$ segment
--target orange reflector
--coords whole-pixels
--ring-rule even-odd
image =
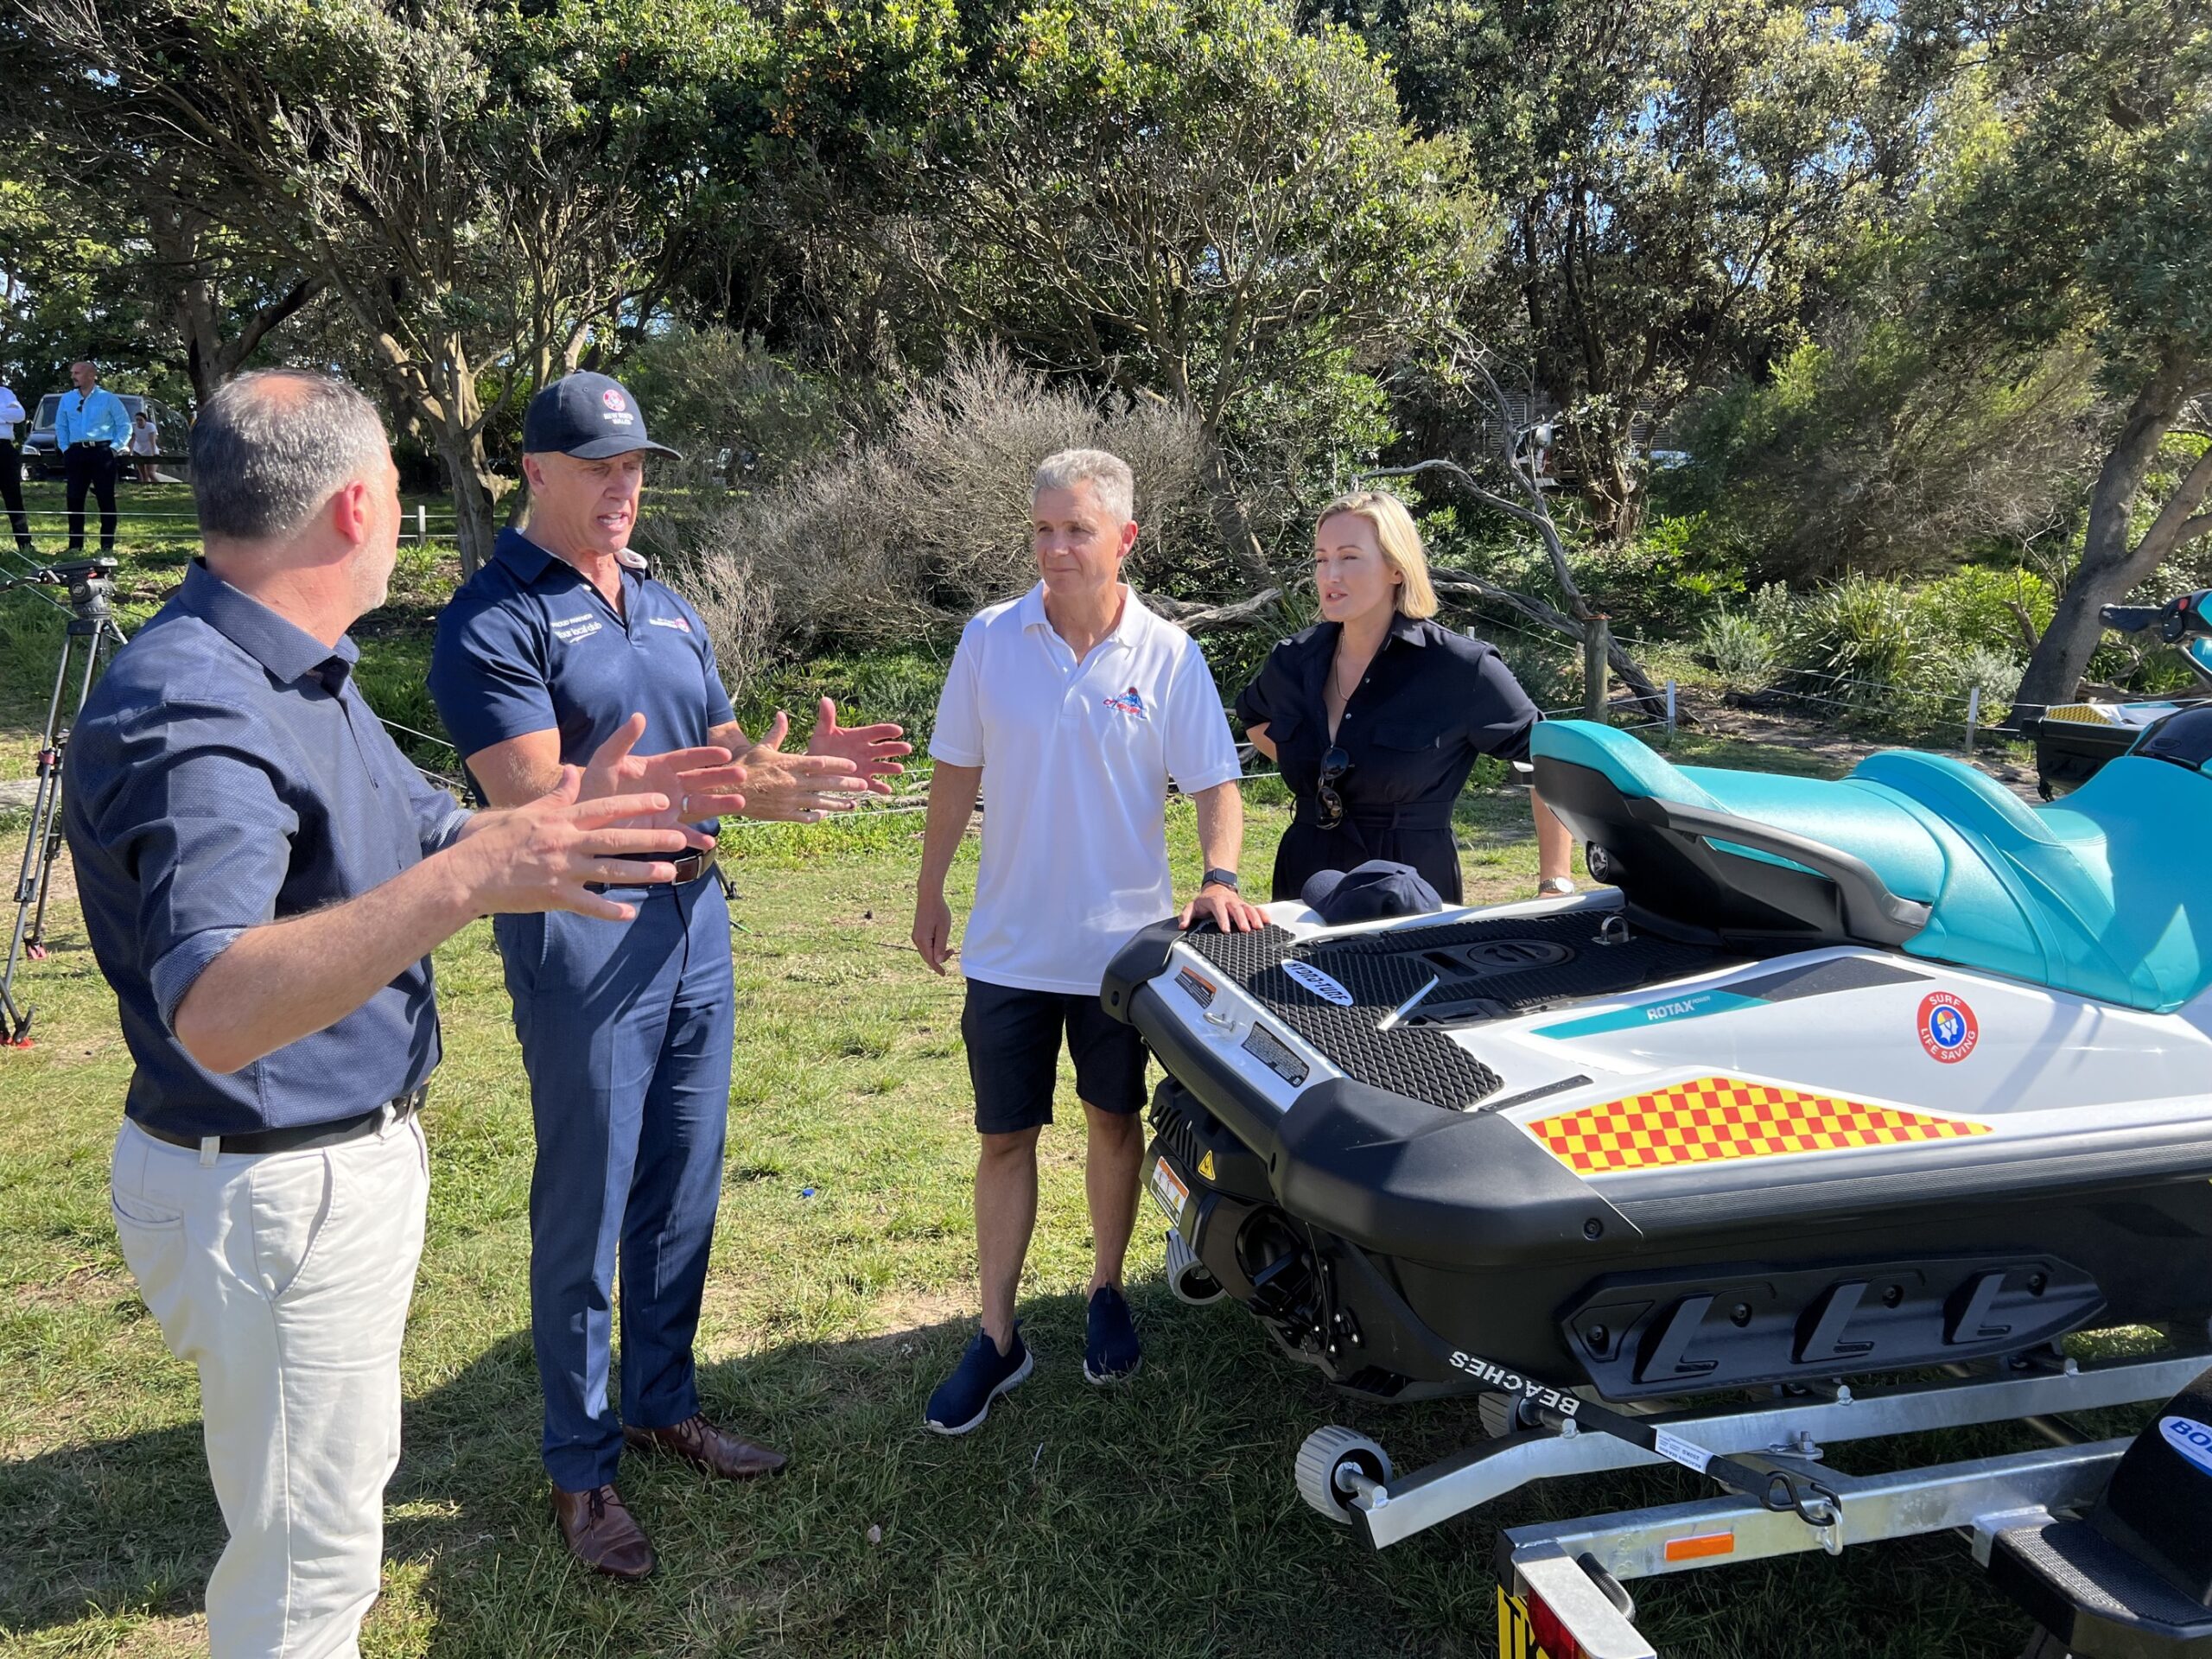
[[[1670,1540],[1664,1544],[1662,1552],[1665,1560],[1675,1561],[1703,1559],[1732,1554],[1735,1548],[1734,1535],[1732,1530]]]

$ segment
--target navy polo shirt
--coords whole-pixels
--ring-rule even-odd
[[[557,731],[562,763],[582,766],[631,715],[643,711],[648,723],[634,753],[649,754],[705,745],[709,729],[735,718],[703,623],[693,607],[665,585],[627,567],[621,573],[624,607],[619,612],[578,569],[512,529],[498,537],[494,555],[461,587],[440,617],[428,684],[445,724],[463,757],[534,731]]]
[[[458,836],[467,815],[405,760],[360,694],[351,672],[359,653],[348,637],[328,647],[194,562],[179,592],[117,656],[86,701],[67,748],[63,817],[90,944],[118,999],[124,1036],[136,1064],[125,1112],[147,1126],[191,1137],[340,1122],[408,1093],[427,1078],[441,1055],[430,961],[413,963],[351,1014],[227,1076],[204,1071],[177,1042],[170,1022],[187,990],[207,966],[245,930],[360,896]]]

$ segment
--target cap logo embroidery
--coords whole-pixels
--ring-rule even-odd
[[[610,410],[620,412],[626,409],[626,398],[619,389],[610,388],[602,391],[601,398],[604,404]]]

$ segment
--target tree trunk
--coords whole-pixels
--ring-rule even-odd
[[[2145,475],[2181,410],[2202,387],[2205,367],[2171,348],[2137,395],[2120,433],[2102,464],[2090,503],[2082,555],[2028,664],[2013,703],[2015,719],[2031,716],[2072,696],[2101,638],[2101,610],[2153,575],[2163,556],[2177,544],[2212,479],[2212,467],[2201,461],[2140,541],[2129,546],[2130,517]]]
[[[440,451],[446,467],[454,502],[456,541],[460,557],[461,580],[465,582],[491,557],[497,535],[496,496],[487,488],[480,467],[481,441],[473,435],[457,443],[442,422],[437,430]]]
[[[391,334],[379,336],[385,353],[387,380],[435,442],[445,470],[453,500],[461,580],[466,581],[491,556],[497,532],[497,504],[512,486],[491,470],[482,441],[482,408],[476,391],[474,372],[461,340],[450,335],[437,343],[441,359],[434,367],[408,358]]]
[[[1639,531],[1643,515],[1643,495],[1633,467],[1633,430],[1614,431],[1612,420],[1604,419],[1589,425],[1576,424],[1572,433],[1583,472],[1581,495],[1591,514],[1592,535],[1601,543],[1624,547]]]
[[[1223,550],[1234,566],[1252,579],[1264,581],[1269,573],[1267,560],[1232,477],[1222,445],[1209,435],[1204,481],[1216,531]]]

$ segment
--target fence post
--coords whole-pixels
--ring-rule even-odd
[[[427,541],[427,510],[425,505],[418,502],[416,517],[418,544],[425,544]]]
[[[1670,747],[1675,734],[1677,716],[1677,681],[1670,677],[1665,683],[1665,706],[1666,711],[1665,729],[1667,742]]]
[[[1981,692],[1980,686],[1970,687],[1966,725],[1965,752],[1970,758],[1974,750]]]
[[[1586,619],[1584,627],[1584,690],[1583,711],[1585,719],[1601,722],[1605,721],[1608,698],[1608,664],[1610,636],[1607,616],[1601,613]]]

